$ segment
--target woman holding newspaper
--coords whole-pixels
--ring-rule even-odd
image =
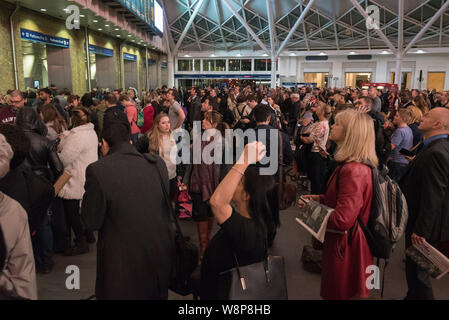
[[[339,146],[334,158],[340,163],[329,180],[325,194],[321,195],[307,195],[302,198],[314,200],[334,209],[329,217],[323,247],[321,295],[324,299],[350,299],[365,298],[369,296],[369,290],[366,286],[367,277],[366,268],[373,264],[373,259],[362,229],[357,222],[358,217],[366,225],[369,218],[372,196],[372,177],[370,167],[363,163],[370,163],[376,167],[378,162],[375,150],[375,139],[372,119],[368,115],[352,110],[346,110],[337,115],[329,137]],[[301,208],[305,206],[305,202],[300,200],[298,204]]]

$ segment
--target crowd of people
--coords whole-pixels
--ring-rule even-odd
[[[96,88],[80,97],[65,89],[57,92],[55,86],[25,93],[14,89],[0,96],[0,269],[0,298],[37,299],[35,272],[52,273],[54,254],[79,255],[89,252],[89,243],[97,243],[96,299],[167,299],[171,273],[175,259],[174,233],[163,189],[169,190],[170,204],[174,205],[178,192],[187,190],[192,200],[192,219],[197,224],[200,259],[200,299],[218,299],[219,274],[234,267],[234,256],[242,266],[263,260],[276,237],[279,224],[279,171],[272,175],[261,175],[262,159],[269,156],[271,140],[262,140],[270,130],[275,130],[280,166],[291,166],[296,174],[311,182],[307,197],[335,209],[329,220],[323,248],[323,265],[321,294],[324,299],[367,298],[370,292],[366,286],[366,267],[373,264],[373,256],[360,226],[353,223],[359,218],[366,224],[369,218],[373,189],[370,166],[387,169],[389,176],[400,184],[408,202],[409,218],[406,234],[407,247],[425,240],[449,255],[449,93],[424,90],[355,89],[256,87],[235,85],[229,88],[166,88],[140,93],[133,88],[108,92]],[[182,129],[193,133],[197,121],[202,124],[201,154],[209,152],[219,133],[224,140],[227,129],[255,132],[256,141],[246,140],[243,153],[232,151],[234,163],[201,161],[178,162],[180,138],[174,134]],[[408,299],[434,299],[428,275],[407,257]],[[214,236],[211,231],[217,222],[221,228]],[[350,229],[352,241],[348,242]]]

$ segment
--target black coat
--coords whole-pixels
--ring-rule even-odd
[[[173,232],[170,223],[169,214],[164,197],[156,164],[151,164],[128,143],[123,143],[110,152],[106,157],[88,166],[86,173],[86,181],[81,214],[88,230],[99,230],[97,249],[97,264],[96,295],[98,299],[167,299],[169,282],[174,258]],[[168,175],[163,159],[156,157],[165,170],[161,175],[165,178],[163,182],[168,190]]]
[[[407,235],[414,233],[428,240],[437,242],[449,240],[449,139],[439,139],[432,142],[421,150],[421,151],[409,165],[409,171],[405,177],[401,180],[401,188],[407,200],[409,212],[409,218],[406,230]]]
[[[54,142],[52,142],[47,138],[29,130],[24,130],[25,134],[29,139],[31,144],[31,150],[24,163],[31,168],[33,172],[45,178],[52,183],[56,181],[62,173],[64,169],[63,165],[55,150]]]

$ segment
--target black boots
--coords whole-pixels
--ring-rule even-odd
[[[74,256],[84,254],[89,252],[89,247],[85,236],[84,235],[81,239],[77,239],[77,241],[75,241],[75,246],[69,248],[65,251],[64,255],[69,256]]]

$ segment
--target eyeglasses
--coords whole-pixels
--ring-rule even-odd
[[[10,99],[10,103],[14,105],[19,104],[25,99],[21,99],[17,101],[11,100]]]

